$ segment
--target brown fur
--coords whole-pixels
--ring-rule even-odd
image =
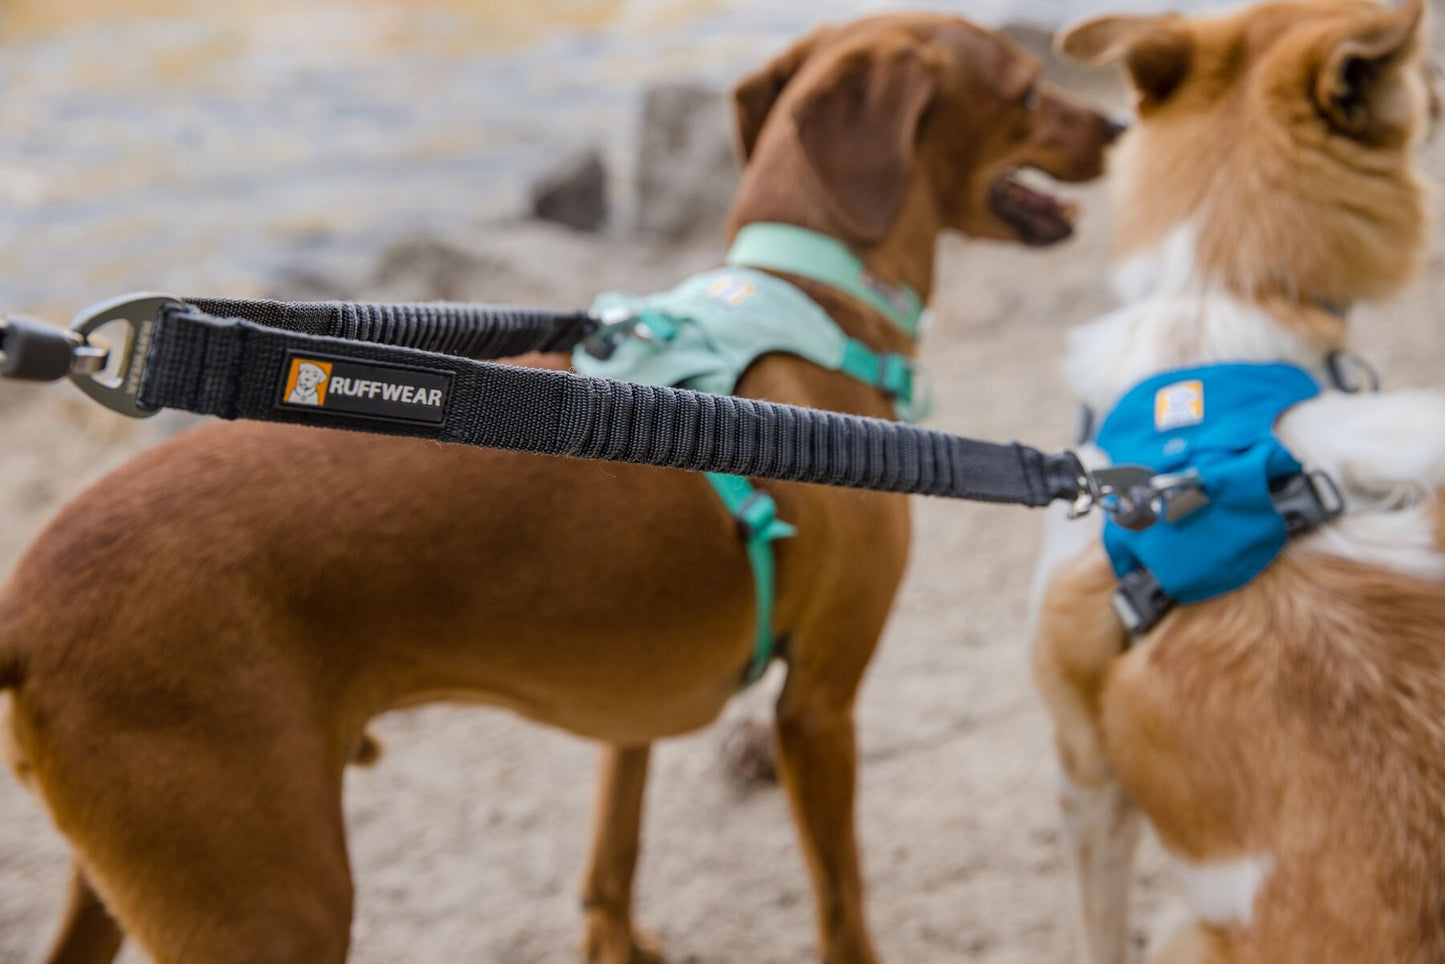
[[[1432,583],[1296,547],[1247,588],[1203,604],[1180,608],[1131,649],[1109,606],[1115,581],[1102,551],[1094,548],[1053,574],[1041,612],[1035,652],[1036,677],[1056,724],[1061,761],[1074,789],[1065,793],[1065,811],[1107,797],[1122,823],[1136,807],[1151,820],[1168,851],[1192,863],[1266,857],[1273,863],[1247,925],[1188,924],[1150,958],[1168,964],[1323,964],[1370,961],[1418,964],[1445,961],[1445,589]],[[1062,40],[1063,49],[1094,61],[1122,58],[1141,89],[1141,122],[1120,145],[1116,174],[1120,252],[1138,251],[1207,203],[1199,254],[1201,275],[1291,324],[1315,317],[1314,342],[1324,351],[1340,337],[1310,300],[1343,304],[1393,291],[1417,269],[1426,243],[1425,189],[1411,156],[1430,104],[1421,90],[1421,4],[1395,10],[1347,0],[1311,4],[1275,3],[1212,19],[1107,18],[1082,25]],[[1119,962],[1125,959],[1122,884],[1132,840],[1105,827],[1076,853],[1084,886],[1085,960]],[[1085,845],[1112,839],[1111,869]],[[1344,68],[1341,58],[1364,57],[1372,67]],[[1159,58],[1184,58],[1171,74]],[[1445,547],[1444,508],[1437,536]]]
[[[1418,270],[1427,244],[1426,185],[1403,146],[1419,129],[1408,83],[1384,84],[1349,103],[1366,125],[1348,138],[1308,92],[1339,84],[1340,58],[1378,47],[1385,64],[1412,63],[1410,82],[1427,89],[1418,24],[1368,0],[1330,0],[1321,4],[1274,3],[1252,8],[1248,15],[1207,18],[1104,18],[1081,25],[1060,41],[1065,52],[1095,63],[1123,57],[1132,72],[1142,44],[1157,74],[1164,59],[1179,78],[1163,99],[1140,92],[1140,126],[1120,144],[1111,162],[1117,255],[1122,257],[1156,242],[1168,229],[1199,213],[1207,198],[1210,209],[1199,242],[1199,258],[1209,277],[1234,295],[1248,300],[1326,303],[1341,307],[1393,293]]]
[[[16,690],[12,728],[21,756],[54,819],[78,851],[84,928],[97,928],[85,881],[159,964],[325,964],[346,958],[352,897],[340,802],[342,772],[371,717],[439,698],[487,703],[606,743],[596,842],[584,889],[589,959],[607,964],[655,961],[655,949],[632,928],[630,899],[649,743],[706,725],[735,691],[753,643],[751,575],[734,524],[702,478],[625,465],[600,465],[299,428],[241,424],[208,426],[175,439],[126,466],[67,508],[27,554],[0,602],[0,666]],[[881,278],[930,291],[936,237],[945,229],[1017,241],[1019,234],[985,208],[987,186],[1003,169],[1027,163],[1068,181],[1097,177],[1112,125],[1036,83],[1038,65],[1000,38],[951,17],[880,18],[818,34],[739,88],[740,135],[750,159],[732,222],[790,221],[848,241]],[[778,546],[777,633],[786,640],[788,679],[776,713],[781,765],[816,892],[822,957],[833,964],[877,961],[866,925],[853,819],[855,691],[884,624],[909,551],[908,500],[880,494],[769,483],[782,513],[801,533]],[[789,356],[768,356],[746,373],[739,394],[881,417],[891,408],[879,392]],[[834,291],[805,284],[848,334],[880,349],[912,350],[882,318]],[[111,959],[101,939],[92,961]]]

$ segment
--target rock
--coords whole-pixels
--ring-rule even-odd
[[[394,243],[383,252],[367,288],[392,300],[446,300],[457,301],[480,300],[490,280],[507,269],[488,258],[444,240],[426,237],[412,237]]]
[[[343,299],[348,297],[350,289],[341,279],[314,266],[285,266],[268,284],[264,293],[265,297],[285,301],[319,301]]]
[[[637,229],[644,234],[670,241],[717,235],[725,220],[741,178],[733,144],[732,122],[727,97],[720,91],[693,83],[670,83],[651,88],[645,97],[637,170]]]
[[[536,218],[562,224],[580,231],[595,232],[603,226],[607,217],[607,171],[600,153],[595,147],[571,156],[538,178],[531,188],[531,211]]]

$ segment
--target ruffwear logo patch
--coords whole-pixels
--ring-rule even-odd
[[[752,298],[756,292],[756,288],[752,282],[731,277],[722,277],[708,286],[705,293],[708,298],[736,309]]]
[[[1156,430],[1161,432],[1202,424],[1205,414],[1205,398],[1203,381],[1191,380],[1170,385],[1160,389],[1156,394],[1155,407]]]
[[[453,375],[444,371],[365,362],[333,357],[293,354],[288,357],[278,399],[279,407],[328,411],[383,420],[438,424],[444,421]]]

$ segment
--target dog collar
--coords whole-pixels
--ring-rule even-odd
[[[910,338],[917,338],[924,309],[922,299],[911,287],[891,285],[878,278],[842,242],[817,232],[792,225],[776,223],[753,223],[740,229],[726,260],[727,265],[783,272],[825,284],[852,296],[884,315],[891,323]]]

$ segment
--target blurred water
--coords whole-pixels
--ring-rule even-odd
[[[639,94],[650,81],[683,76],[727,84],[819,20],[842,20],[866,11],[921,5],[892,0],[415,0],[0,0],[0,309],[66,313],[107,295],[143,287],[190,293],[251,293],[287,267],[362,256],[382,239],[417,230],[442,230],[517,212],[531,174],[568,149],[600,142],[624,168],[633,139]],[[1048,24],[1080,11],[1078,0],[972,0],[966,10],[946,6],[989,24],[1015,18]],[[1152,0],[1127,0],[1111,7],[1147,5]]]

